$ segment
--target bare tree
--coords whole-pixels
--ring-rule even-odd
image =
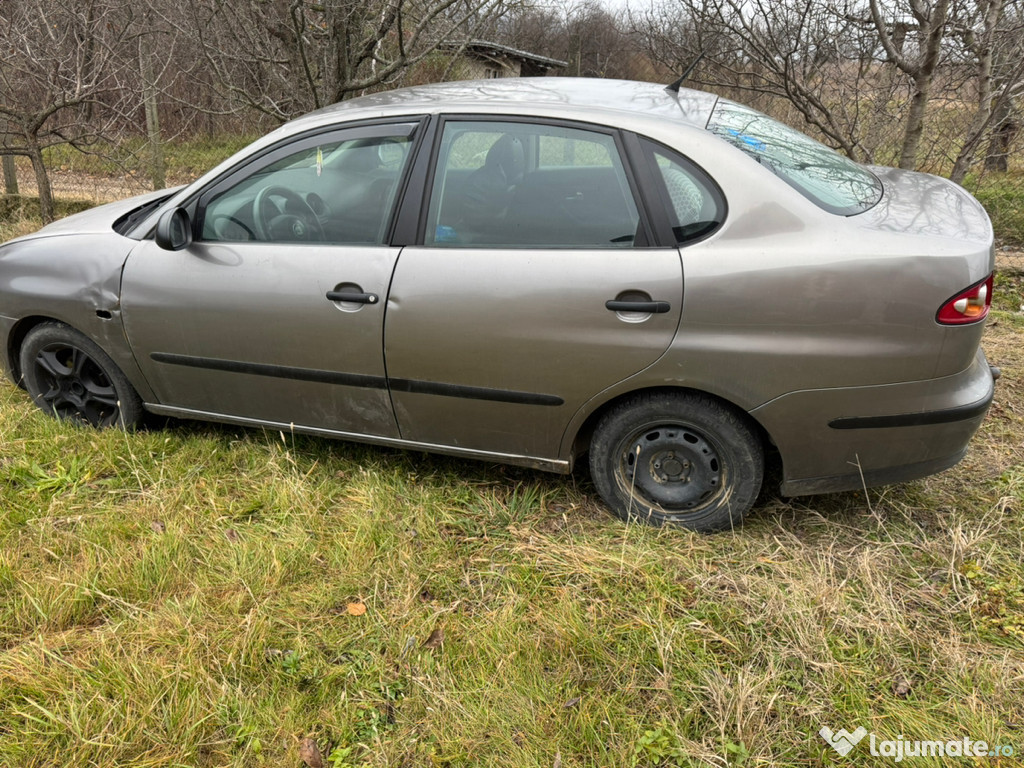
[[[42,151],[49,146],[65,143],[82,149],[100,138],[106,128],[121,121],[126,95],[122,54],[132,17],[131,7],[121,0],[91,0],[69,3],[58,0],[6,0],[0,7],[0,119],[0,154],[22,155],[30,159],[36,180],[43,220],[53,219],[53,200]]]
[[[922,0],[908,0],[908,9],[903,9],[898,3],[887,6],[888,14],[884,14],[878,0],[869,0],[870,16],[889,61],[905,73],[913,82],[913,92],[906,120],[898,167],[910,169],[915,168],[925,121],[925,109],[931,94],[934,78],[939,64],[943,40],[947,29],[951,0],[937,0],[931,5]],[[917,44],[912,52],[905,46],[899,45],[900,35],[897,30],[915,29]]]
[[[19,191],[15,161],[14,155],[3,155],[0,159],[0,163],[2,167],[4,182],[5,194],[10,195],[18,195]]]
[[[153,33],[138,35],[139,70],[141,81],[141,91],[145,118],[149,165],[149,176],[154,190],[166,187],[166,163],[163,147],[159,110],[159,75],[155,68],[155,52],[153,44]],[[147,30],[152,28],[152,13],[147,10],[143,14],[144,26]]]
[[[996,99],[992,108],[990,137],[984,163],[985,170],[1007,172],[1008,168],[1008,156],[1021,125],[1021,100],[1024,96],[1024,75],[1020,70],[1024,57],[1024,0],[1007,0],[1004,9],[1002,28],[999,34],[1000,42],[996,44],[999,54],[995,57],[994,74]],[[1011,75],[1005,74],[1009,66]]]
[[[641,41],[628,29],[623,12],[611,12],[595,0],[583,0],[579,2],[556,6],[528,6],[506,18],[498,31],[501,40],[514,47],[569,62],[568,67],[562,74],[568,76],[623,78],[632,79],[648,74],[650,68],[638,53],[642,51]]]
[[[721,0],[715,4],[697,0],[680,0],[634,16],[634,23],[646,41],[651,58],[672,69],[680,72],[700,54],[705,58],[691,76],[691,82],[718,89],[767,95],[790,103],[806,122],[854,158],[870,158],[870,150],[862,143],[866,84],[873,76],[874,49],[878,46],[840,6],[823,0]]]
[[[970,5],[973,15],[955,29],[975,63],[977,87],[977,103],[970,127],[954,163],[950,178],[958,183],[963,182],[985,139],[996,140],[1001,130],[1005,131],[1007,118],[1012,108],[1014,98],[1024,87],[1024,26],[1020,17],[1020,2],[997,0],[978,0]],[[1009,17],[1004,13],[1008,8],[1012,11]]]
[[[392,83],[450,38],[466,38],[476,27],[507,8],[510,0],[328,0],[319,3],[308,0],[271,0],[259,3],[234,3],[223,0],[189,0],[183,20],[176,11],[164,17],[196,41],[203,60],[221,90],[237,103],[281,121],[373,88]]]

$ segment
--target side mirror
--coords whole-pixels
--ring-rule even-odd
[[[155,233],[155,242],[160,249],[176,251],[181,250],[189,246],[192,241],[192,229],[189,216],[185,209],[178,207],[165,212],[158,221]]]

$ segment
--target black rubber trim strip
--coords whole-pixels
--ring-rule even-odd
[[[390,379],[389,383],[392,390],[401,392],[442,396],[541,406],[561,406],[565,401],[558,396],[506,390],[424,381],[401,379]]]
[[[287,379],[375,389],[387,389],[386,377],[367,375],[341,373],[323,370],[265,364],[249,363],[223,359],[198,357],[168,353],[156,352],[149,355],[155,362],[198,368]]]
[[[326,298],[333,302],[368,304],[374,304],[378,303],[379,299],[378,295],[373,293],[355,293],[336,291],[327,291]]]
[[[992,396],[975,403],[948,409],[888,416],[858,417],[848,417],[835,419],[829,422],[829,427],[836,429],[869,429],[920,426],[942,424],[972,419],[982,415],[987,411],[992,401]]]
[[[559,406],[564,403],[562,398],[552,395],[405,379],[393,379],[389,381],[384,377],[343,373],[314,369],[242,362],[223,359],[191,356],[170,353],[154,352],[149,356],[156,362],[212,370],[375,389],[387,389],[389,385],[393,391],[530,405]]]
[[[621,312],[652,313],[661,314],[670,312],[670,304],[665,301],[627,301],[609,300],[604,304],[609,311]]]

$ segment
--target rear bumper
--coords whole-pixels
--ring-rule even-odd
[[[980,348],[971,366],[960,373],[938,379],[868,387],[857,387],[795,392],[776,399],[751,412],[773,438],[782,456],[784,477],[781,492],[790,496],[851,490],[912,480],[947,469],[963,459],[968,444],[983,420],[993,397],[993,374]]]

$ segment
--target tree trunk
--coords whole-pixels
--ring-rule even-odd
[[[53,201],[51,188],[47,171],[44,162],[41,150],[34,142],[29,148],[29,154],[32,164],[37,184],[41,218],[45,224],[51,222],[55,219]]]
[[[899,168],[912,170],[916,168],[917,157],[924,126],[924,116],[931,89],[931,75],[914,77],[914,92],[909,110],[899,162]]]
[[[159,121],[158,94],[153,71],[152,57],[147,36],[143,35],[139,39],[139,55],[149,159],[149,175],[154,190],[163,189],[166,185],[166,166]]]
[[[991,172],[1008,172],[1008,157],[1011,145],[1020,126],[1012,119],[1010,99],[1005,99],[996,104],[992,122],[995,126],[991,136],[984,164],[985,170]]]
[[[924,49],[922,57],[913,74],[914,91],[905,129],[899,164],[899,168],[912,170],[916,168],[917,158],[924,126],[925,110],[929,99],[935,73],[940,57],[943,34],[946,28],[949,4],[949,0],[938,0],[928,20],[927,33],[923,41]]]
[[[11,155],[3,155],[2,162],[5,191],[6,195],[18,195],[19,193],[15,162],[15,157]]]
[[[984,20],[984,35],[981,43],[976,48],[977,61],[978,105],[963,145],[954,163],[950,179],[958,184],[962,183],[975,159],[977,152],[990,125],[993,108],[993,36],[1002,13],[1003,0],[991,0],[985,9]]]

